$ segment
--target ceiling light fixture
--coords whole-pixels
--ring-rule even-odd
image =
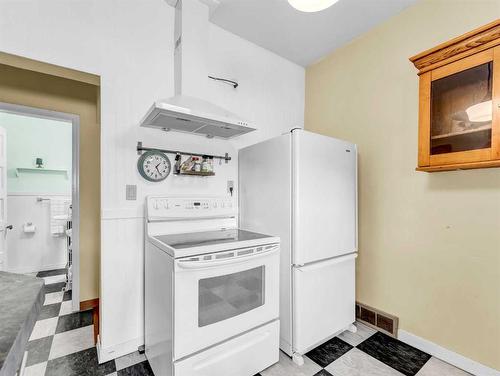
[[[296,9],[303,12],[316,12],[321,11],[335,4],[339,0],[288,0],[289,4]]]

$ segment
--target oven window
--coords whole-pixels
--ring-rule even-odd
[[[252,269],[231,274],[203,279],[199,281],[198,327],[202,327],[236,316],[254,309],[264,304],[265,272],[265,265]]]

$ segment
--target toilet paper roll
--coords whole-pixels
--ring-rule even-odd
[[[28,223],[23,225],[23,231],[26,233],[35,233],[36,231],[36,226],[30,223]]]

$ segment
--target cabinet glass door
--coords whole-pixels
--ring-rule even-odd
[[[492,141],[492,112],[493,62],[490,61],[432,81],[431,86],[430,155],[470,151],[490,148]]]

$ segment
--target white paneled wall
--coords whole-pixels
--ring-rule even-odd
[[[114,340],[113,345],[105,348],[102,340],[100,345],[100,361],[105,361],[116,357],[116,354],[125,354],[135,351],[137,347],[144,343],[144,335],[143,331],[144,323],[144,285],[143,281],[144,255],[142,251],[144,244],[144,230],[143,218],[128,218],[126,219],[106,219],[102,221],[101,230],[102,236],[102,246],[108,249],[115,249],[115,252],[102,252],[101,257],[101,264],[113,268],[116,273],[101,273],[101,296],[107,297],[101,301],[100,309],[102,314],[100,320],[101,329],[105,329],[105,335]]]
[[[13,225],[13,229],[7,232],[7,247],[6,270],[10,272],[21,273],[29,273],[59,268],[63,268],[66,264],[67,259],[66,242],[66,237],[55,237],[51,235],[50,228],[50,206],[49,201],[37,202],[37,197],[72,200],[70,196],[55,196],[35,194],[9,194],[7,198],[8,212],[7,219],[7,223]],[[36,233],[23,233],[23,225],[29,222],[33,223],[36,227]]]
[[[163,0],[82,0],[69,2],[65,0],[0,0],[0,50],[19,55],[101,75],[101,273],[100,290],[101,306],[100,355],[102,360],[120,356],[134,350],[143,343],[143,201],[147,194],[201,194],[226,195],[227,180],[237,181],[237,148],[283,133],[294,127],[303,127],[305,74],[303,68],[213,25],[209,27],[209,72],[214,75],[236,79],[240,84],[237,90],[221,83],[209,81],[208,99],[252,122],[258,131],[234,141],[210,140],[197,136],[161,132],[157,130],[138,128],[138,122],[153,101],[173,95],[173,22],[174,10]],[[212,178],[184,177],[170,177],[162,183],[148,183],[141,178],[136,169],[137,155],[135,148],[137,140],[145,145],[211,154],[229,153],[233,159],[228,165],[216,165],[216,176]],[[125,184],[137,184],[138,200],[125,201]]]

